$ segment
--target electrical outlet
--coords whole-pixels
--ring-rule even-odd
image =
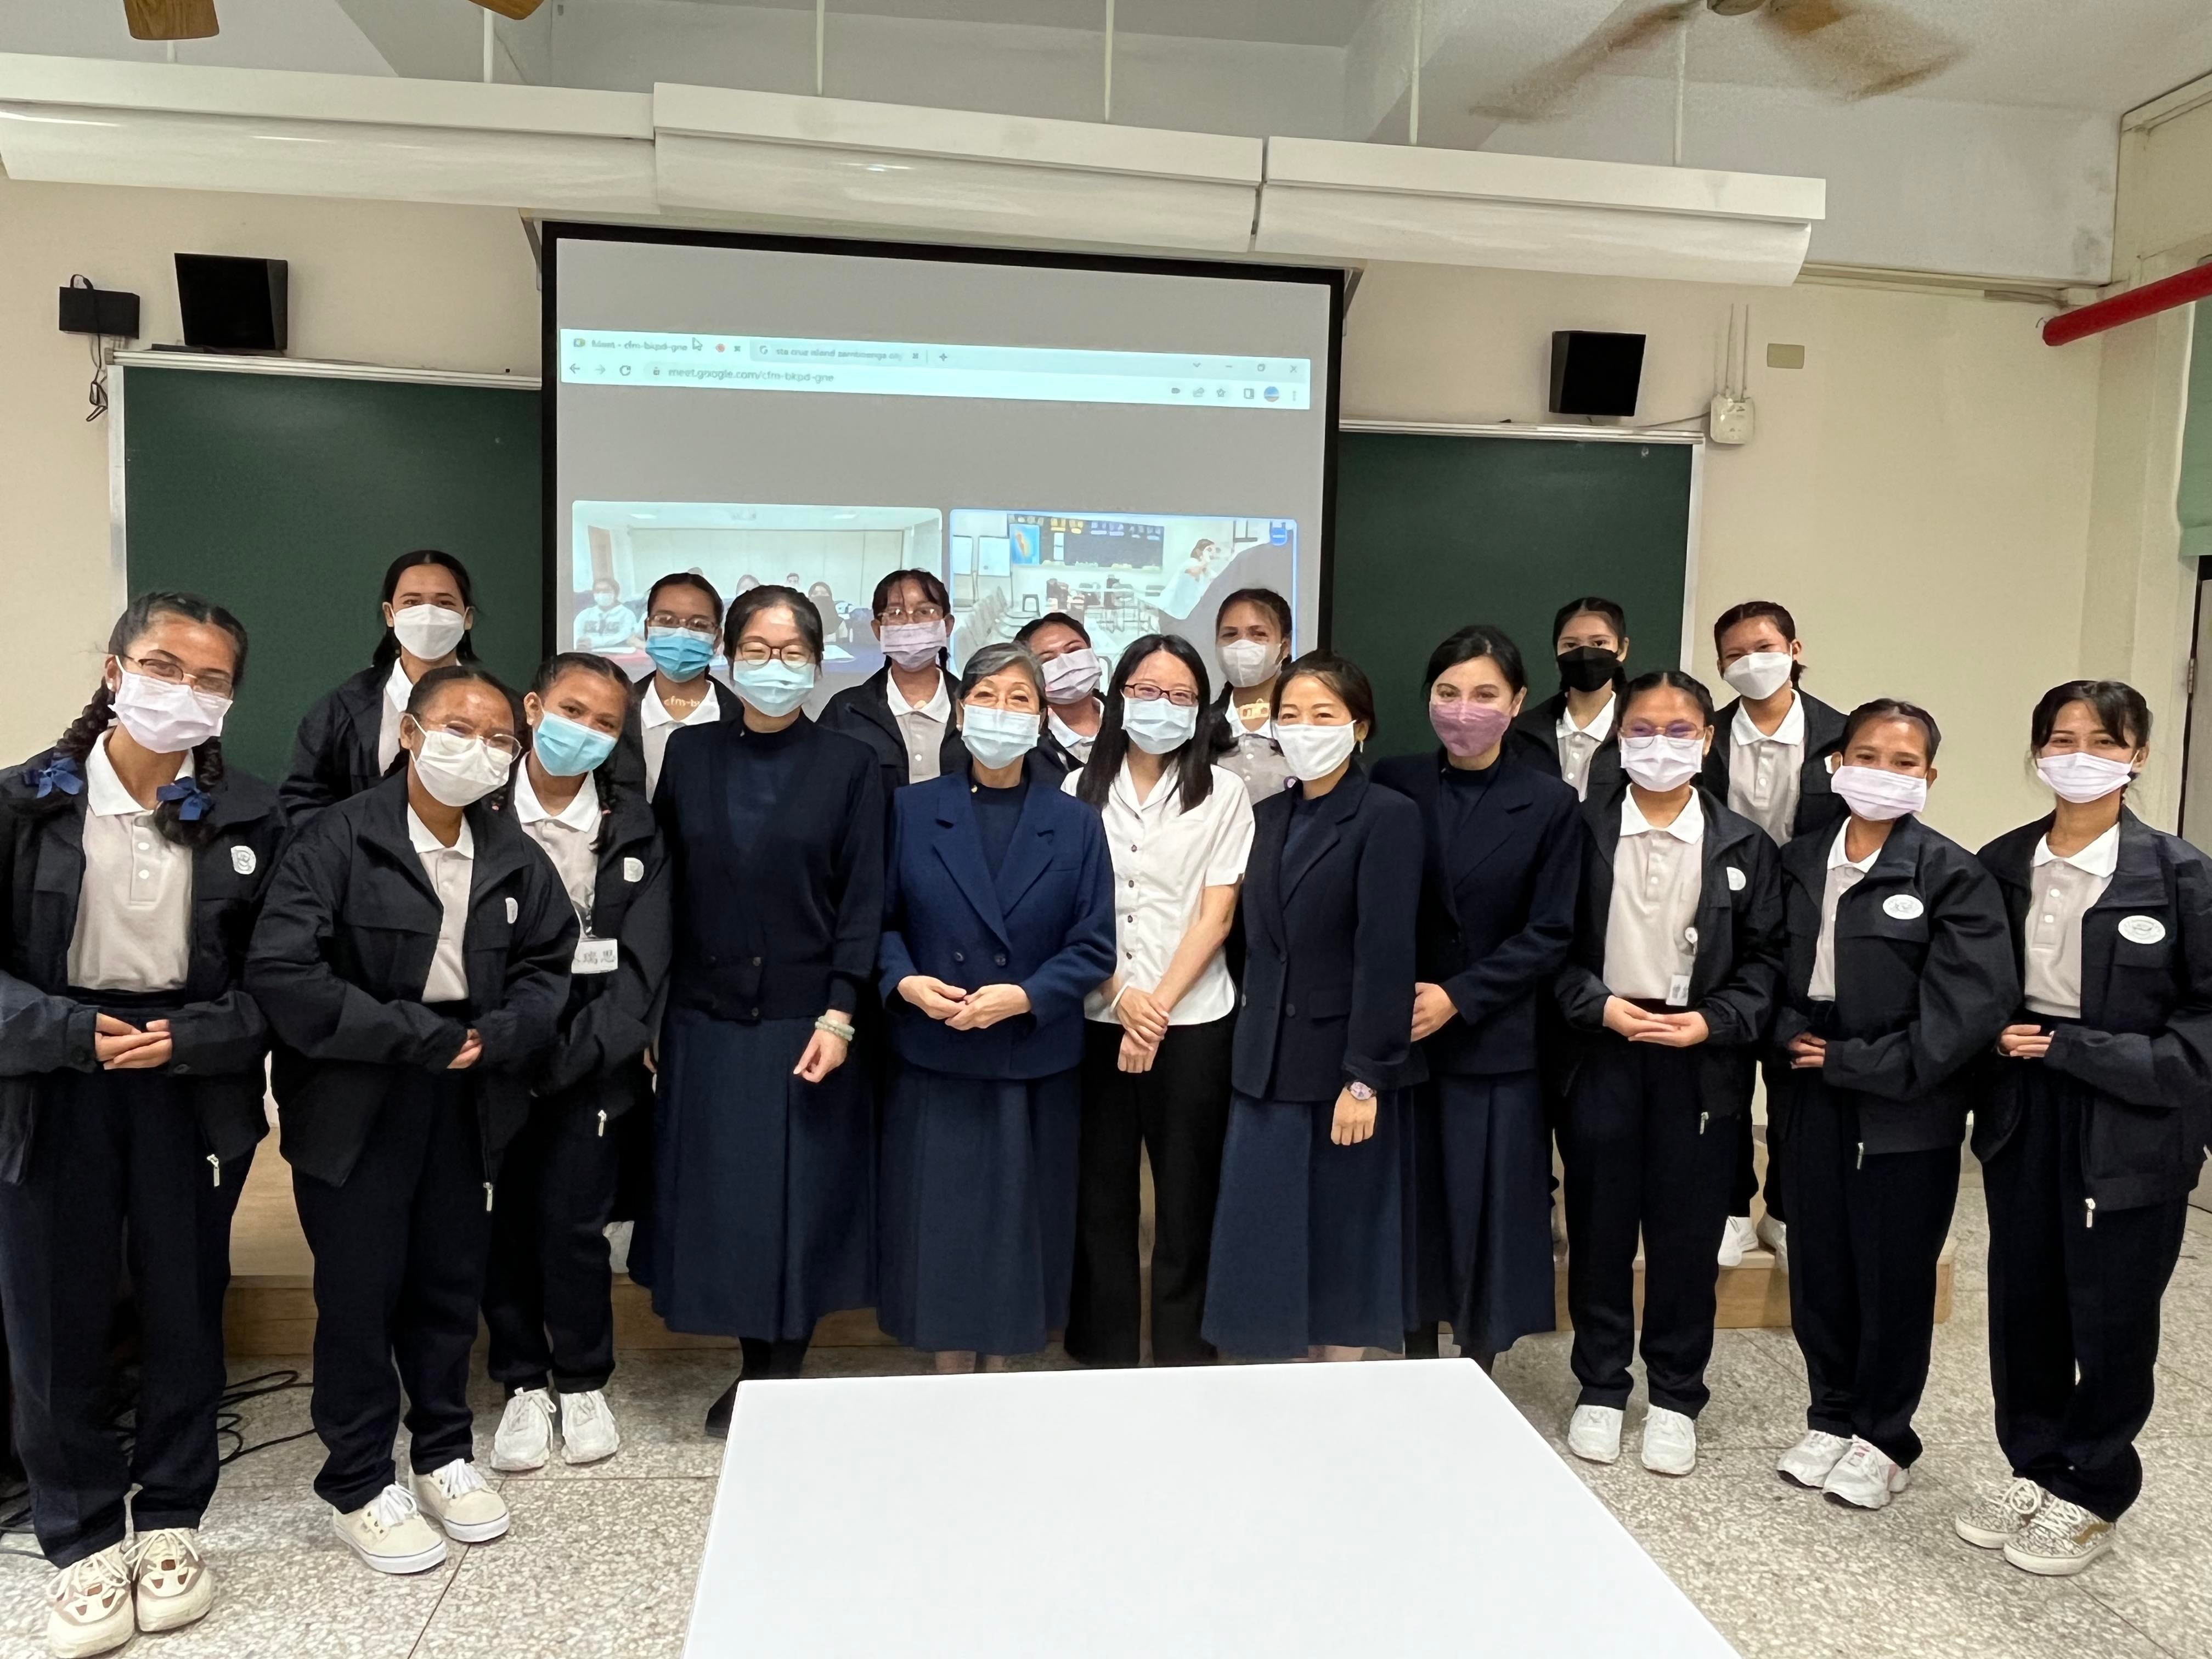
[[[1754,411],[1752,401],[1747,396],[1735,397],[1723,392],[1715,396],[1710,407],[1709,437],[1717,444],[1740,445],[1750,442],[1754,432]]]

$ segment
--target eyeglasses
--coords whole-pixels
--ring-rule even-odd
[[[136,657],[119,654],[118,661],[134,665],[147,678],[168,684],[182,684],[207,695],[225,699],[232,698],[236,688],[233,674],[216,670],[195,674],[185,670],[181,664],[168,656]]]
[[[1152,684],[1129,684],[1124,687],[1124,695],[1137,702],[1152,702],[1164,698],[1174,706],[1186,708],[1196,707],[1199,700],[1195,692],[1187,689],[1168,690]]]
[[[434,729],[447,735],[467,741],[480,741],[490,753],[504,760],[512,762],[520,755],[521,746],[516,736],[505,732],[481,733],[453,725],[445,725],[434,728],[425,726],[418,720],[416,725],[426,735]]]
[[[777,649],[759,640],[741,641],[736,650],[735,659],[741,663],[754,665],[764,665],[773,660],[794,668],[811,665],[815,660],[812,654],[804,645],[793,644]]]
[[[1702,735],[1704,728],[1686,721],[1678,721],[1663,727],[1644,721],[1631,721],[1623,726],[1622,733],[1623,738],[1646,738],[1662,737],[1676,740],[1693,740]]]
[[[944,608],[933,604],[926,604],[911,608],[895,605],[877,612],[878,621],[896,624],[923,623],[943,621],[946,616]]]
[[[712,638],[717,631],[716,625],[710,620],[656,611],[647,617],[648,627],[677,629]]]

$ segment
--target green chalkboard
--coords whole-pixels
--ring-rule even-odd
[[[1331,596],[1331,643],[1366,669],[1376,692],[1380,732],[1369,753],[1408,753],[1433,745],[1420,695],[1422,672],[1431,649],[1455,629],[1479,621],[1503,627],[1528,659],[1532,702],[1557,690],[1550,631],[1556,608],[1571,597],[1596,592],[1623,603],[1631,623],[1631,672],[1679,665],[1694,448],[1690,444],[1351,430],[1340,437]]]
[[[391,558],[414,547],[441,547],[463,559],[476,582],[476,645],[485,663],[511,682],[526,678],[540,659],[544,635],[538,401],[534,390],[132,365],[125,371],[125,550],[129,588],[194,591],[231,609],[246,626],[251,644],[248,678],[225,728],[227,757],[273,783],[286,771],[294,730],[309,703],[367,663],[380,633],[378,585]]]

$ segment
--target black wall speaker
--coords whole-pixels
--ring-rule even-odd
[[[1646,337],[1642,334],[1561,330],[1553,334],[1549,406],[1553,413],[1583,416],[1630,416],[1635,413]]]
[[[288,264],[285,260],[179,253],[174,255],[185,346],[191,349],[236,353],[283,353],[288,346]]]

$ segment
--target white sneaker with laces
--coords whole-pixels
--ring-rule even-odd
[[[447,1557],[447,1541],[423,1518],[413,1494],[405,1487],[393,1483],[362,1510],[333,1515],[333,1529],[372,1569],[386,1573],[403,1574],[423,1571],[440,1565]]]
[[[211,1606],[215,1587],[212,1574],[198,1547],[196,1529],[179,1528],[160,1529],[137,1536],[130,1557],[135,1587],[137,1626],[142,1632],[155,1632],[179,1629],[204,1617]]]
[[[2079,1505],[2049,1494],[2032,1522],[2014,1539],[2002,1545],[2003,1558],[2015,1566],[2038,1576],[2065,1577],[2081,1573],[2111,1547],[2115,1535],[2115,1523],[2100,1518]]]
[[[456,1458],[429,1474],[417,1474],[412,1477],[416,1498],[423,1513],[456,1541],[472,1544],[489,1542],[508,1532],[512,1519],[502,1498],[487,1486],[473,1462]]]
[[[1756,1239],[1773,1254],[1776,1269],[1786,1273],[1788,1269],[1787,1224],[1765,1212],[1759,1219],[1755,1231]]]
[[[1855,1437],[1823,1485],[1823,1494],[1838,1504],[1872,1510],[1886,1507],[1893,1497],[1903,1492],[1910,1484],[1911,1469],[1894,1462],[1870,1442]]]
[[[57,1659],[84,1659],[119,1648],[131,1640],[136,1630],[132,1584],[125,1544],[118,1543],[56,1571],[49,1590],[48,1646]]]
[[[1567,1436],[1568,1450],[1585,1461],[1610,1464],[1619,1460],[1625,1413],[1623,1409],[1588,1404],[1577,1406],[1571,1417]]]
[[[1752,1219],[1748,1215],[1728,1217],[1718,1251],[1718,1266],[1724,1268],[1741,1267],[1747,1251],[1756,1248],[1757,1239]]]
[[[1648,1413],[1642,1439],[1640,1455],[1644,1467],[1654,1473],[1674,1476],[1686,1475],[1694,1469],[1697,1459],[1697,1439],[1694,1420],[1685,1414],[1654,1406]]]
[[[590,1464],[611,1457],[621,1448],[621,1436],[602,1392],[596,1389],[580,1394],[557,1395],[564,1462],[573,1465]]]
[[[1777,1470],[1781,1476],[1796,1485],[1814,1491],[1821,1490],[1830,1474],[1853,1444],[1848,1438],[1815,1430],[1810,1431],[1778,1461]]]
[[[492,1467],[501,1472],[528,1472],[542,1468],[550,1457],[554,1429],[554,1407],[545,1389],[520,1389],[509,1398],[494,1439]]]
[[[2018,1537],[2032,1523],[2050,1495],[2033,1480],[2018,1476],[2002,1487],[1987,1489],[1969,1507],[1954,1516],[1954,1530],[1962,1540],[1980,1549],[1998,1550]]]

